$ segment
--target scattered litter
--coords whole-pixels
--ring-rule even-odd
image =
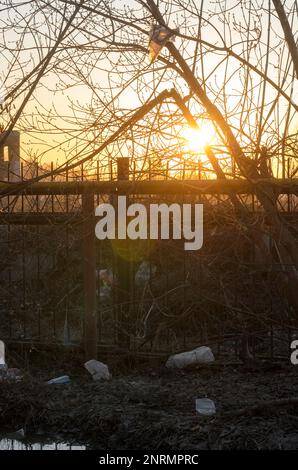
[[[166,363],[166,368],[176,368],[181,369],[188,366],[198,364],[206,364],[214,362],[215,358],[210,348],[205,346],[202,346],[191,351],[185,352],[178,354],[173,355],[169,357]]]
[[[71,382],[70,377],[68,375],[64,375],[56,378],[50,379],[52,380],[47,381],[47,384],[67,384]]]
[[[84,364],[85,367],[92,376],[93,380],[108,380],[112,377],[110,373],[107,365],[103,363],[93,359],[88,361]]]
[[[142,285],[147,283],[151,278],[151,277],[155,275],[157,268],[155,265],[151,265],[148,261],[143,261],[140,265],[135,275],[135,281],[136,285]]]
[[[22,373],[20,369],[16,368],[8,368],[6,372],[6,376],[9,382],[10,381],[20,381],[22,378]]]
[[[207,398],[203,398],[201,399],[196,399],[196,410],[200,415],[205,416],[212,416],[216,414],[216,410],[215,405],[213,401]]]
[[[8,368],[7,364],[5,362],[5,345],[3,341],[0,341],[0,383],[7,382],[17,382],[21,380],[22,380],[22,374],[20,370],[16,368]]]
[[[0,382],[17,382],[21,381],[23,377],[21,372],[19,369],[15,368],[10,368],[4,367],[0,369]]]
[[[3,341],[0,341],[0,369],[6,368],[7,367],[5,361],[5,345]]]
[[[152,63],[156,60],[162,49],[166,44],[166,43],[171,41],[173,42],[175,38],[175,34],[179,33],[179,28],[173,31],[165,26],[157,25],[153,25],[150,31],[149,36],[150,37],[149,44],[149,55],[150,63]]]

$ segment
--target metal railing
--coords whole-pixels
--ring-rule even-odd
[[[276,290],[281,268],[274,256],[266,264],[237,221],[229,204],[229,194],[240,194],[253,220],[260,220],[264,215],[260,209],[254,194],[257,185],[271,185],[279,196],[279,208],[282,216],[297,224],[297,202],[298,180],[270,180],[254,182],[231,180],[224,181],[187,179],[171,180],[168,175],[163,179],[142,181],[132,170],[118,180],[112,175],[109,181],[101,181],[98,165],[95,179],[85,179],[84,167],[80,176],[66,174],[60,180],[28,184],[22,167],[22,177],[20,183],[0,182],[2,210],[0,215],[1,269],[1,319],[0,336],[4,341],[71,346],[84,346],[87,358],[95,357],[99,348],[108,351],[131,351],[139,354],[171,352],[203,344],[213,344],[219,354],[238,354],[244,333],[250,338],[252,349],[271,356],[287,354],[291,340],[296,333],[295,318],[286,300]],[[156,241],[112,242],[95,240],[94,231],[94,207],[102,201],[113,201],[116,194],[128,194],[132,201],[185,202],[202,202],[205,206],[205,233],[206,245],[198,252],[185,252],[179,241]]]

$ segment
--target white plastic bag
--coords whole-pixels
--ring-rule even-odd
[[[153,25],[151,30],[149,34],[150,39],[149,44],[149,55],[150,63],[152,63],[156,60],[162,49],[166,44],[166,43],[170,41],[174,41],[175,33],[179,33],[179,29],[172,31],[165,26],[159,25]]]
[[[112,377],[109,371],[108,366],[103,363],[93,359],[88,361],[84,364],[85,367],[92,376],[93,380],[108,380]]]
[[[191,351],[185,352],[171,356],[169,358],[166,363],[166,368],[175,368],[182,369],[188,366],[198,364],[206,364],[214,362],[215,359],[211,349],[205,346],[202,346]]]

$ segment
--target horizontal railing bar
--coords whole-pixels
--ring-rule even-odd
[[[67,194],[71,195],[88,193],[103,194],[109,194],[114,193],[142,195],[149,194],[200,194],[248,194],[255,193],[258,188],[272,189],[278,194],[298,194],[298,178],[293,180],[287,179],[283,180],[279,179],[260,179],[256,181],[236,180],[169,180],[139,181],[102,181],[44,182],[28,183],[24,182],[18,183],[0,183],[0,196],[14,195],[63,195]]]
[[[83,220],[82,214],[80,212],[56,213],[46,213],[13,212],[11,213],[0,213],[0,226],[3,225],[73,225],[73,226],[81,224]],[[286,220],[290,222],[296,222],[298,218],[298,211],[296,212],[279,212],[281,218]],[[252,215],[258,212],[254,211],[250,213],[247,213]]]

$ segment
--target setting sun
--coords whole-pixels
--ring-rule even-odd
[[[213,125],[208,121],[207,122],[201,123],[198,128],[192,128],[190,127],[183,129],[181,133],[182,137],[185,141],[185,145],[190,152],[199,152],[204,151],[204,149],[207,145],[211,145],[214,141],[215,137],[215,130]]]

